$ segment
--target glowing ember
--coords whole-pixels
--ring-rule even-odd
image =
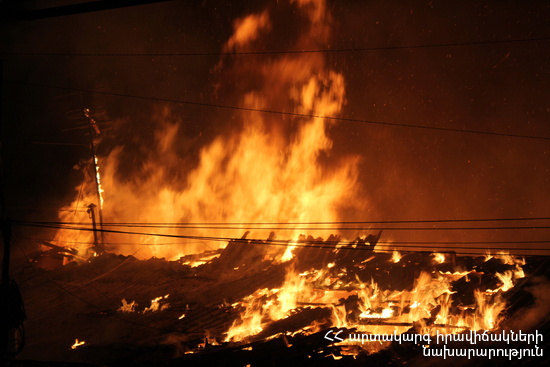
[[[433,258],[434,261],[441,264],[445,262],[445,255],[440,253],[435,253],[431,255],[435,258]]]
[[[391,308],[386,308],[380,313],[371,313],[370,309],[360,314],[359,318],[389,318],[393,316],[394,312]]]
[[[207,263],[214,259],[219,257],[221,255],[219,254],[212,254],[214,255],[204,256],[200,257],[200,259],[195,260],[191,260],[183,262],[182,261],[182,265],[187,265],[193,268],[198,267]],[[178,260],[183,256],[179,255],[172,260]]]
[[[85,344],[85,341],[83,341],[79,342],[78,339],[76,339],[74,344],[70,347],[73,349],[75,349],[80,346]]]
[[[402,256],[399,251],[393,251],[392,256],[391,262],[392,260],[394,263],[398,263],[401,260]]]

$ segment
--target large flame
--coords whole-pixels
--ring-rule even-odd
[[[156,117],[156,150],[140,170],[130,178],[116,176],[124,147],[114,148],[108,156],[101,158],[101,184],[104,198],[103,217],[105,222],[210,222],[274,222],[279,223],[341,220],[341,212],[344,207],[360,211],[367,207],[357,181],[359,158],[350,156],[328,162],[333,150],[333,143],[327,132],[332,120],[313,116],[339,116],[346,102],[344,76],[328,67],[323,54],[297,54],[262,58],[263,62],[243,59],[241,63],[222,59],[216,70],[223,71],[229,67],[235,74],[250,75],[256,85],[243,93],[237,102],[245,109],[281,110],[304,114],[312,117],[287,117],[244,110],[238,117],[241,123],[230,122],[239,128],[230,133],[218,136],[201,150],[197,166],[189,171],[186,167],[179,167],[181,160],[177,153],[178,133],[182,125],[166,107]],[[224,46],[225,50],[247,50],[271,34],[272,28],[269,11],[265,11],[236,20],[234,34]],[[295,5],[309,17],[309,30],[298,40],[297,48],[326,43],[326,22],[330,21],[324,1],[299,1]],[[151,245],[139,255],[170,258],[216,245],[193,242],[180,246],[165,246],[166,239],[144,236],[132,237],[108,234],[108,242],[132,242]],[[63,229],[55,240],[91,243],[91,233],[72,233]],[[238,237],[243,231],[210,230],[185,231],[185,234]],[[79,202],[87,205],[94,201],[94,185],[86,184]],[[294,239],[299,235],[290,228],[277,234],[279,238]],[[146,232],[165,233],[184,233],[171,230],[147,228]],[[257,238],[266,238],[268,232],[257,230],[253,235]],[[116,250],[128,254],[137,249],[126,246]],[[75,220],[68,214],[63,214],[60,220]],[[90,221],[83,214],[77,219],[82,222]],[[291,258],[288,252],[283,260]]]

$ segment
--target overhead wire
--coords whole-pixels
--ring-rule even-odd
[[[162,225],[233,225],[237,226],[246,225],[310,225],[353,224],[397,224],[420,223],[434,223],[487,222],[510,221],[529,221],[550,220],[550,217],[514,217],[512,218],[484,218],[462,219],[439,219],[417,220],[393,220],[371,221],[319,221],[297,222],[103,222],[104,225]],[[76,224],[80,224],[85,222],[48,222],[51,223]]]
[[[379,51],[396,50],[423,49],[449,47],[471,46],[475,46],[497,44],[504,44],[541,41],[549,41],[550,37],[539,37],[537,38],[511,39],[498,40],[445,43],[422,45],[385,46],[377,47],[360,47],[307,50],[296,50],[254,51],[240,51],[218,52],[186,52],[164,53],[74,53],[52,52],[0,52],[0,55],[11,56],[50,56],[73,57],[165,57],[188,56],[219,56],[256,55],[298,54],[311,53],[337,53],[358,52]]]
[[[410,245],[421,244],[438,245],[461,244],[524,244],[545,243],[550,242],[550,240],[541,240],[519,241],[380,241],[379,239],[378,244],[397,244]],[[72,244],[94,244],[90,241],[72,241],[41,238],[23,238],[27,240],[39,241],[56,242]],[[189,241],[185,242],[175,242],[151,243],[152,244],[144,243],[139,245],[156,246],[161,246],[184,245],[202,243],[201,241]],[[110,244],[119,246],[122,245],[138,245],[134,242],[114,242],[110,241]]]
[[[454,132],[508,137],[541,140],[550,140],[550,137],[545,137],[528,135],[501,133],[484,131],[448,128],[442,127],[419,125],[414,125],[352,118],[322,115],[309,114],[272,110],[254,108],[199,102],[143,96],[121,93],[108,92],[86,89],[50,85],[11,80],[4,80],[5,83],[9,83],[55,89],[67,90],[75,92],[81,92],[111,96],[117,97],[121,97],[172,103],[185,105],[245,111],[306,118],[315,118],[348,122],[372,124],[378,125],[400,127],[424,129],[430,130]]]
[[[183,226],[159,226],[152,226],[151,228],[168,229],[201,229],[224,230],[297,230],[350,231],[364,231],[368,230],[375,231],[438,231],[446,230],[447,231],[458,230],[466,231],[471,230],[527,230],[550,229],[549,225],[541,226],[510,226],[466,227],[279,227],[281,226],[273,227],[239,226]],[[23,221],[12,221],[17,224],[34,224],[38,226],[55,226],[56,228],[71,229],[82,229],[74,226],[90,226],[90,224],[66,222],[45,222]],[[136,226],[130,225],[122,224],[118,227],[140,228],[149,226],[141,225]],[[103,227],[109,227],[114,225],[103,224]]]
[[[319,241],[303,241],[281,240],[274,239],[266,241],[254,239],[243,239],[231,237],[200,236],[192,235],[182,235],[157,233],[133,232],[113,230],[103,229],[95,229],[99,232],[135,235],[158,237],[179,238],[191,239],[218,242],[229,242],[236,241],[249,242],[252,244],[257,244],[283,246],[292,246],[312,248],[337,249],[340,250],[367,250],[372,249],[366,246],[357,246],[349,245],[338,246],[327,243],[319,243]],[[44,224],[40,224],[29,222],[14,221],[12,225],[47,228],[76,230],[81,231],[95,231],[91,228],[75,227],[69,227],[65,228],[61,226],[55,226]],[[462,252],[434,249],[428,251],[412,250],[408,250],[408,252],[424,252],[428,253],[439,252],[445,253],[450,252],[465,254],[483,255],[483,253],[477,252]],[[514,249],[521,251],[543,251],[546,249]],[[516,256],[534,256],[527,254],[519,254]],[[486,248],[479,248],[480,251],[486,251]],[[536,255],[539,256],[550,256],[550,255]],[[383,251],[393,251],[391,250],[380,250]],[[543,244],[548,241],[542,241]],[[502,248],[497,249],[502,251]]]

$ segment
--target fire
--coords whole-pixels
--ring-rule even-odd
[[[216,258],[217,258],[221,255],[219,253],[217,254],[202,256],[194,260],[189,260],[181,262],[182,265],[187,265],[193,268],[195,268],[205,264]],[[184,256],[179,255],[175,257],[170,261],[175,261],[180,259]]]
[[[433,256],[433,260],[438,263],[441,264],[445,262],[445,255],[440,253],[434,253]]]
[[[160,296],[152,300],[151,301],[151,306],[144,309],[143,313],[159,311],[159,310],[162,311],[168,308],[170,304],[166,303],[161,304],[160,300],[167,299],[169,295],[170,294],[168,294],[164,296]]]
[[[393,251],[392,256],[392,260],[394,263],[398,263],[401,260],[402,256],[398,251]]]
[[[244,299],[242,303],[246,308],[243,314],[241,314],[240,320],[235,320],[235,321],[227,333],[226,341],[237,340],[241,340],[251,335],[255,335],[263,330],[262,325],[262,314],[260,310],[261,308],[256,301],[256,297],[251,295]]]
[[[104,222],[217,223],[260,223],[331,222],[342,220],[343,209],[350,213],[359,213],[367,209],[368,201],[358,182],[359,156],[346,156],[339,158],[333,154],[333,141],[328,132],[335,121],[314,116],[336,117],[341,114],[346,103],[346,82],[342,74],[326,61],[326,55],[305,53],[256,59],[222,59],[215,70],[226,75],[226,71],[255,83],[241,95],[235,95],[237,105],[246,109],[282,110],[312,117],[286,117],[243,110],[234,116],[220,115],[220,122],[236,127],[210,140],[197,151],[196,165],[182,168],[182,157],[178,153],[185,130],[183,119],[164,106],[151,119],[155,141],[153,145],[144,144],[139,154],[144,163],[131,172],[125,158],[129,153],[124,146],[112,148],[107,156],[100,156]],[[223,47],[227,50],[249,50],[274,34],[270,11],[266,10],[235,21],[233,34]],[[137,249],[131,246],[116,247],[116,242],[133,242],[149,246],[140,252],[140,256],[172,259],[178,255],[204,251],[206,246],[217,248],[219,243],[198,243],[175,246],[158,246],[151,236],[128,236],[110,233],[108,237],[118,253],[129,255]],[[303,24],[308,27],[295,45],[297,49],[325,45],[329,36],[327,29],[331,19],[324,1],[300,2],[294,4],[310,21]],[[148,228],[147,232],[162,234],[204,235],[236,238],[241,231],[237,225],[235,230],[200,229],[176,230],[164,228]],[[82,190],[84,196],[75,199],[71,207],[96,201],[94,183],[87,174]],[[55,239],[92,243],[92,234],[60,229]],[[61,211],[59,220],[89,222],[89,218],[79,213],[72,217]],[[284,238],[296,239],[299,233],[291,225],[277,234]],[[292,249],[285,249],[278,259],[283,262],[291,260]],[[253,238],[267,238],[268,230],[256,229]],[[129,173],[123,179],[118,172],[123,165]],[[78,169],[89,171],[89,165],[82,163]],[[81,245],[83,255],[89,245]]]
[[[499,252],[499,254],[495,256],[497,258],[501,260],[503,264],[512,265],[521,265],[519,266],[525,265],[525,259],[521,258],[521,259],[514,257],[505,252]]]
[[[96,170],[96,178],[99,196],[100,198],[100,208],[103,209],[104,203],[103,194],[104,190],[102,188],[100,180],[100,176],[98,163],[98,159],[94,154],[94,162]]]
[[[80,346],[85,344],[85,341],[83,341],[79,342],[78,339],[76,339],[74,344],[70,347],[73,349],[75,349]]]
[[[288,246],[280,261],[282,262],[286,262],[291,260],[293,257],[293,253],[292,251],[294,250],[295,246]]]
[[[370,310],[368,310],[360,314],[359,318],[389,318],[393,316],[394,312],[395,311],[390,308],[384,308],[381,313],[373,313],[372,314]],[[390,302],[389,307],[393,306]]]
[[[513,286],[513,282],[512,277],[513,279],[514,273],[511,271],[507,271],[503,274],[497,272],[496,275],[500,280],[503,284],[500,289],[505,292],[512,288]]]
[[[290,267],[282,287],[270,290],[266,289],[249,296],[238,305],[245,308],[240,317],[227,332],[227,341],[243,340],[264,330],[269,324],[299,311],[301,307],[329,307],[331,311],[330,324],[337,327],[354,328],[359,331],[369,333],[405,332],[414,323],[420,322],[424,333],[435,333],[436,328],[442,328],[448,333],[456,333],[465,329],[480,330],[494,330],[500,322],[500,314],[506,305],[499,292],[495,293],[486,292],[476,289],[473,294],[475,305],[453,307],[453,283],[470,274],[483,275],[472,270],[449,272],[421,272],[415,281],[412,290],[384,290],[372,279],[367,283],[358,278],[351,282],[343,281],[347,274],[334,263],[328,263],[324,269],[312,270],[297,273]],[[495,274],[503,284],[499,290],[506,291],[512,287],[521,268],[514,257],[510,257],[518,269]],[[306,333],[319,329],[317,321],[300,332]],[[337,290],[336,285],[347,283],[345,290]],[[357,301],[349,303],[354,296]],[[355,310],[350,304],[357,304]],[[397,324],[404,326],[391,326]]]
[[[106,195],[100,199],[105,223],[269,223],[338,222],[349,212],[366,212],[368,201],[358,182],[359,157],[347,156],[337,159],[333,156],[333,141],[329,134],[334,121],[326,118],[341,116],[346,102],[346,82],[343,75],[330,65],[321,52],[252,58],[222,58],[215,72],[227,71],[251,85],[240,95],[235,94],[236,104],[243,109],[239,114],[220,117],[220,123],[231,123],[232,128],[212,138],[198,149],[194,165],[184,165],[178,149],[185,134],[183,120],[167,108],[160,108],[152,118],[154,141],[153,148],[145,145],[140,153],[143,164],[123,178],[118,174],[128,152],[124,146],[114,147],[102,160],[100,193]],[[278,288],[258,290],[232,305],[237,316],[226,334],[226,342],[239,342],[266,331],[268,325],[290,317],[306,309],[324,308],[328,315],[301,328],[298,332],[311,333],[329,325],[352,328],[362,332],[377,333],[386,330],[404,332],[415,324],[421,325],[424,332],[433,333],[436,328],[445,328],[449,332],[459,332],[464,329],[491,330],[498,327],[500,313],[506,306],[500,295],[514,286],[514,281],[524,276],[522,267],[526,263],[506,254],[494,255],[505,264],[515,266],[515,270],[495,274],[503,285],[495,292],[474,290],[475,304],[461,305],[452,304],[457,297],[452,284],[475,271],[453,268],[453,272],[421,271],[411,285],[384,288],[368,276],[352,276],[335,260],[326,260],[321,268],[295,268],[297,261],[295,254],[301,234],[295,225],[287,225],[276,235],[291,241],[261,258],[288,266],[284,281]],[[126,236],[112,233],[109,242],[135,242],[135,247],[117,247],[116,251],[131,254],[137,246],[146,245],[146,255],[178,260],[186,254],[222,248],[222,243],[191,243],[169,246],[162,245],[159,236],[141,235]],[[266,10],[237,20],[234,24],[234,32],[224,46],[225,51],[246,51],[261,43],[273,30],[270,12]],[[295,45],[296,49],[310,49],[317,44],[328,44],[330,19],[325,2],[303,0],[295,4],[309,27]],[[172,234],[232,238],[239,238],[246,226],[236,225],[231,228],[195,226],[199,228],[172,229],[161,226],[147,228],[147,232],[159,235]],[[96,177],[87,176],[80,195],[68,209],[96,201],[94,183],[100,184],[99,170]],[[58,230],[56,240],[90,243],[93,235],[89,232]],[[361,251],[349,269],[368,269],[380,253]],[[141,313],[161,311],[169,307],[168,295],[155,298]],[[391,256],[384,254],[384,264],[399,263],[404,256],[396,249]],[[257,110],[282,110],[303,115],[290,117],[261,113]],[[219,255],[181,262],[197,268]],[[62,214],[61,221],[90,221],[85,215]],[[137,305],[123,300],[119,312],[134,312]],[[252,238],[267,238],[270,230],[257,227]],[[442,264],[446,259],[443,253],[432,254],[434,262]],[[88,245],[81,245],[79,254],[85,255]],[[235,264],[232,269],[238,271],[242,264]],[[84,162],[79,169],[89,168]],[[334,254],[327,250],[323,256]]]
[[[514,271],[514,279],[520,279],[525,277],[525,274],[523,268],[517,264],[516,265],[516,269]]]
[[[135,312],[135,308],[137,305],[138,304],[134,301],[130,302],[132,303],[127,303],[127,302],[124,298],[122,301],[122,306],[116,311],[119,311],[125,313],[130,313]]]

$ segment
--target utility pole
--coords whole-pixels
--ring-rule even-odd
[[[88,207],[87,211],[90,216],[92,220],[94,239],[94,250],[98,253],[103,253],[104,251],[103,242],[100,247],[98,240],[97,229],[95,215],[95,208],[98,207],[94,204],[92,202]]]
[[[91,156],[93,169],[92,176],[95,183],[97,203],[91,210],[89,206],[88,212],[94,221],[94,246],[97,251],[103,253],[105,249],[105,236],[103,230],[103,204],[102,191],[100,183],[100,176],[98,170],[98,161],[96,153],[96,147],[94,142],[94,138],[101,133],[99,126],[110,122],[111,120],[96,122],[95,117],[105,114],[105,110],[101,107],[93,108],[86,108],[83,98],[82,93],[77,93],[80,97],[81,109],[73,110],[66,112],[66,117],[70,120],[77,120],[77,125],[84,125],[68,129],[61,131],[69,131],[79,129],[87,129],[90,136],[89,147]],[[95,208],[98,210],[97,216],[99,220],[99,230],[97,230]]]
[[[97,168],[97,160],[95,148],[94,139],[95,135],[100,133],[99,129],[94,119],[91,117],[89,109],[84,109],[84,113],[88,121],[90,138],[90,147],[91,151],[95,185],[96,185],[96,191],[98,203],[98,210],[101,233],[100,232],[101,242],[101,249],[103,253],[104,241],[105,243],[103,228],[103,213],[102,215],[103,200],[101,196],[101,190],[100,185],[99,174]],[[94,219],[94,235],[95,233],[95,221]]]

